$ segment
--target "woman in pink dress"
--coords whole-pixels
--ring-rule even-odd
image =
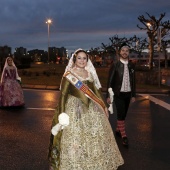
[[[1,83],[0,96],[1,100],[0,102],[0,106],[4,107],[15,106],[23,106],[24,104],[24,100],[23,91],[21,85],[20,86],[21,79],[18,75],[17,69],[14,63],[12,58],[11,57],[7,57],[5,63],[2,74],[1,79]]]

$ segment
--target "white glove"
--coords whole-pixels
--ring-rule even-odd
[[[60,125],[59,123],[57,124],[52,128],[51,132],[55,137],[61,129],[62,125]]]
[[[113,108],[112,104],[113,103],[109,104],[109,108],[108,109],[111,114],[113,114]]]
[[[21,83],[21,77],[17,77],[17,81],[18,79]]]
[[[58,117],[59,123],[54,126],[51,131],[51,132],[54,136],[57,135],[60,130],[65,129],[63,128],[69,125],[69,116],[65,113],[61,113]]]
[[[111,104],[110,102],[109,107],[108,109],[112,115],[113,113],[113,106],[114,94],[112,88],[108,88],[109,96],[110,96],[110,100]]]

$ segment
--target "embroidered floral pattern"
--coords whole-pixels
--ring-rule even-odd
[[[58,169],[56,165],[56,169],[53,167],[54,170],[109,170],[116,170],[119,166],[123,164],[123,160],[118,148],[109,122],[104,113],[97,109],[98,106],[94,103],[90,102],[88,109],[82,109],[82,110],[77,109],[79,105],[85,107],[83,103],[77,98],[73,96],[69,96],[68,100],[67,100],[65,112],[69,115],[70,119],[70,124],[63,130],[61,140],[60,165]],[[77,118],[77,111],[79,112],[81,111],[81,117]],[[87,112],[83,114],[84,110]],[[55,152],[52,153],[55,154]]]
[[[17,106],[24,105],[24,100],[23,91],[20,84],[17,82],[16,77],[16,70],[14,69],[9,69],[11,70],[5,69],[4,74],[4,75],[1,87],[1,105],[4,106]]]

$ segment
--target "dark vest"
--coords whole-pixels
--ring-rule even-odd
[[[121,88],[123,80],[124,68],[124,64],[120,61],[119,61],[112,65],[112,67],[110,69],[109,75],[108,88],[111,87],[113,89],[114,95],[119,95]],[[133,64],[132,63],[128,63],[129,74],[131,90],[132,97],[135,97],[136,95],[135,78],[135,69]]]

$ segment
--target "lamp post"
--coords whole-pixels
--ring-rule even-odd
[[[146,25],[150,28],[152,26],[151,23],[148,22]]]
[[[159,58],[158,59],[158,85],[160,88],[161,84],[161,74],[160,61],[161,47],[161,28],[159,24],[157,31],[157,49]],[[148,23],[147,22],[147,26],[149,27],[150,30],[152,28],[152,24]],[[151,50],[151,45],[149,46],[150,48]],[[151,43],[151,38],[149,38],[150,40]]]
[[[149,70],[151,68],[153,63],[152,62],[153,59],[151,59],[153,54],[153,47],[152,43],[153,39],[153,35],[151,34],[151,30],[153,30],[152,24],[150,23],[148,23],[146,24],[148,28],[148,33],[147,31],[148,36],[149,50]]]
[[[159,73],[158,84],[160,88],[161,82],[161,74],[160,61],[161,47],[161,28],[159,25],[157,33],[157,47],[158,45],[157,50],[159,54],[159,65],[158,69]]]
[[[50,36],[50,25],[52,22],[51,18],[50,20],[49,18],[46,22],[48,25],[48,64],[49,62],[49,50]]]

